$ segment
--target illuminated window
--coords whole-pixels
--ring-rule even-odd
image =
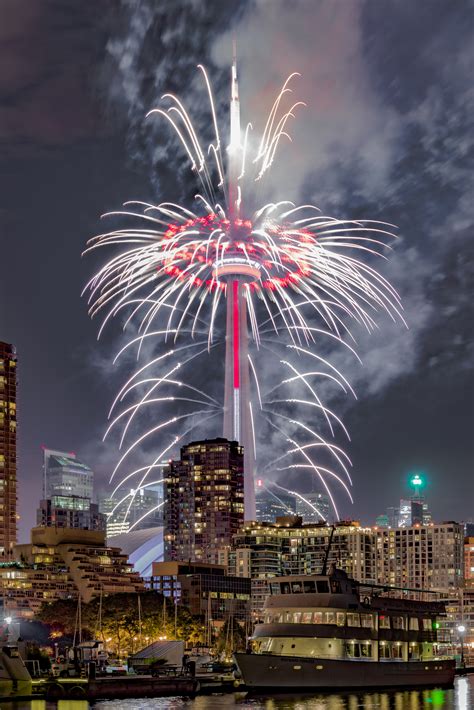
[[[400,616],[393,616],[392,619],[392,628],[395,629],[402,630],[405,628],[404,617]]]
[[[370,614],[361,614],[361,623],[362,627],[367,628],[373,628],[373,616]]]
[[[358,613],[348,613],[347,616],[347,626],[350,627],[360,627],[360,618]]]

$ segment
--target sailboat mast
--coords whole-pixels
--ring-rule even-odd
[[[82,642],[82,615],[81,596],[79,593],[78,608],[78,628],[79,646]]]
[[[139,594],[138,595],[138,614],[139,634],[140,644],[142,644],[142,624],[141,603],[141,598]]]

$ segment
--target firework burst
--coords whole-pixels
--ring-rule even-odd
[[[230,138],[224,152],[210,83],[204,68],[200,66],[208,96],[215,139],[205,149],[182,100],[168,93],[162,97],[163,105],[147,114],[167,119],[181,142],[201,187],[193,210],[175,203],[126,202],[122,211],[108,213],[126,219],[129,226],[105,232],[91,239],[86,251],[119,246],[119,250],[87,284],[91,316],[103,315],[99,334],[111,318],[125,313],[125,326],[132,322],[139,332],[124,348],[136,346],[139,353],[146,338],[160,338],[171,347],[148,361],[124,384],[112,406],[111,416],[122,406],[108,429],[122,425],[121,448],[138,414],[146,408],[172,402],[190,407],[184,413],[163,419],[134,439],[121,456],[111,477],[120,480],[116,488],[134,479],[137,492],[161,463],[195,427],[195,421],[222,415],[222,404],[207,392],[182,379],[178,373],[221,343],[221,301],[226,303],[224,435],[239,440],[245,448],[246,518],[254,518],[254,479],[259,446],[255,418],[257,414],[286,445],[286,452],[266,466],[283,470],[306,469],[316,475],[337,510],[330,483],[335,482],[350,495],[349,459],[343,450],[315,430],[316,412],[322,417],[332,438],[337,427],[347,434],[341,419],[320,400],[317,383],[330,380],[346,392],[352,391],[348,380],[315,348],[323,338],[330,338],[352,351],[351,321],[373,331],[377,311],[384,311],[393,319],[402,319],[399,295],[372,265],[374,255],[384,258],[395,235],[391,224],[368,220],[341,220],[323,215],[315,205],[295,205],[287,200],[258,205],[261,185],[270,170],[282,140],[291,140],[287,128],[301,102],[289,102],[296,73],[287,78],[272,107],[259,140],[254,140],[252,124],[241,130],[236,64],[234,59],[230,111]],[[261,392],[258,369],[249,351],[255,347],[276,359],[283,376],[268,392]],[[145,440],[158,435],[163,445],[150,465],[121,474],[130,456]],[[149,374],[159,365],[159,376]]]

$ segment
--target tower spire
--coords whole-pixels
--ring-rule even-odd
[[[228,169],[229,214],[232,222],[233,218],[237,217],[239,212],[238,203],[238,177],[240,170],[241,137],[240,118],[240,106],[238,84],[237,71],[236,40],[234,36],[233,43],[233,54],[231,78],[230,122],[230,140],[228,148],[228,158],[229,162]]]

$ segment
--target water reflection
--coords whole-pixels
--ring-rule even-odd
[[[336,694],[320,694],[295,698],[284,695],[264,698],[248,697],[242,694],[217,696],[201,696],[193,700],[182,698],[167,698],[101,701],[91,704],[82,700],[61,700],[56,703],[51,703],[40,700],[13,703],[1,702],[1,710],[229,710],[234,707],[243,710],[471,710],[474,706],[474,675],[457,678],[454,689],[446,690],[438,689]]]
[[[85,700],[60,700],[56,702],[47,702],[44,700],[34,700],[30,701],[8,702],[1,702],[0,706],[1,710],[91,710],[92,706]],[[144,705],[141,710],[145,710]]]

